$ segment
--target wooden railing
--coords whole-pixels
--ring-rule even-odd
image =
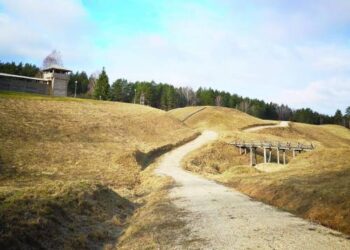
[[[291,151],[293,154],[293,158],[297,156],[295,155],[304,151],[310,151],[315,148],[313,144],[307,145],[299,143],[279,142],[264,142],[252,141],[248,142],[242,141],[235,141],[228,144],[235,146],[240,149],[240,154],[247,154],[247,148],[250,152],[250,165],[253,166],[257,164],[256,155],[256,150],[259,148],[263,149],[264,157],[264,163],[271,162],[272,150],[276,150],[277,156],[277,163],[280,164],[280,153],[282,150],[283,158],[283,164],[286,164],[286,151]]]

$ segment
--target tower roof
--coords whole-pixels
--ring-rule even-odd
[[[71,72],[72,72],[72,71],[65,68],[61,66],[57,65],[51,65],[48,67],[43,69],[42,71],[44,72],[48,71],[52,71],[52,70],[66,73]]]

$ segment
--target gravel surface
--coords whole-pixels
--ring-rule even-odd
[[[164,155],[156,173],[170,176],[175,180],[177,185],[169,191],[175,205],[180,209],[186,210],[188,215],[186,219],[191,233],[180,237],[187,242],[200,240],[202,249],[318,249],[350,249],[350,240],[344,235],[338,232],[296,217],[290,213],[284,212],[273,207],[253,200],[237,191],[186,171],[181,168],[180,163],[184,156],[188,153],[217,138],[217,134],[208,130],[198,138]],[[198,248],[198,244],[192,247],[187,243],[185,247],[181,245],[174,246],[174,249],[189,249]]]

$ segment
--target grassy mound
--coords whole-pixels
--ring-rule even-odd
[[[12,246],[22,248],[26,246],[41,247],[65,247],[82,248],[115,240],[120,233],[126,218],[132,211],[135,206],[124,198],[133,199],[134,190],[141,183],[140,172],[160,153],[193,138],[196,134],[177,120],[169,116],[165,112],[145,106],[137,105],[68,98],[58,98],[18,93],[0,92],[0,238],[0,246]]]
[[[219,131],[223,136],[219,141],[203,147],[187,156],[184,162],[184,168],[196,172],[236,188],[254,198],[284,209],[300,216],[344,232],[350,234],[350,152],[350,130],[334,125],[319,126],[295,123],[288,127],[284,128],[269,128],[252,133],[248,133],[235,129],[229,130],[225,127]],[[308,143],[312,143],[317,146],[314,151],[301,154],[294,158],[288,153],[287,157],[288,165],[273,171],[263,172],[249,166],[249,155],[239,155],[238,150],[226,143],[235,140],[247,140],[282,141]],[[242,120],[241,115],[237,113],[237,122],[232,116],[232,122],[237,124],[231,126],[239,128]],[[258,162],[263,163],[262,152],[258,152]],[[271,164],[270,169],[277,165]],[[205,120],[200,124],[207,124]],[[208,129],[212,128],[211,124]]]
[[[254,117],[242,112],[235,109],[220,107],[204,106],[206,107],[199,107],[188,107],[175,109],[167,112],[172,116],[178,119],[183,122],[190,127],[197,129],[201,131],[207,129],[215,130],[222,133],[222,132],[240,129],[250,126],[260,124],[268,124],[272,123]]]

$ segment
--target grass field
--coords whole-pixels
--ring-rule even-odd
[[[139,105],[68,98],[55,98],[37,95],[4,92],[0,92],[0,248],[24,248],[31,246],[38,248],[74,248],[101,247],[107,244],[114,245],[128,219],[138,206],[136,195],[146,195],[138,190],[145,180],[152,181],[153,176],[142,177],[142,169],[149,165],[156,156],[195,137],[196,133],[163,111]]]
[[[204,147],[188,155],[184,161],[184,167],[188,170],[201,174],[233,187],[254,198],[288,211],[300,216],[344,232],[350,235],[350,130],[334,125],[327,125],[319,126],[297,123],[293,123],[287,128],[271,128],[251,133],[243,132],[240,128],[248,126],[252,123],[264,123],[237,111],[228,113],[226,109],[216,108],[212,116],[209,108],[206,114],[201,114],[200,122],[191,122],[197,120],[196,114],[189,119],[193,121],[186,123],[192,128],[201,130],[213,128],[222,135],[220,140]],[[247,155],[239,155],[239,151],[226,143],[235,140],[262,140],[290,142],[313,143],[316,147],[315,151],[299,155],[294,159],[288,154],[287,159],[289,164],[284,167],[273,164],[268,164],[268,168],[273,169],[273,172],[260,171],[255,168],[249,167],[249,159]],[[258,162],[262,163],[262,152],[258,153]],[[213,117],[220,118],[216,120],[217,125],[213,124]],[[173,114],[184,112],[175,110]],[[266,168],[262,164],[261,169]]]

